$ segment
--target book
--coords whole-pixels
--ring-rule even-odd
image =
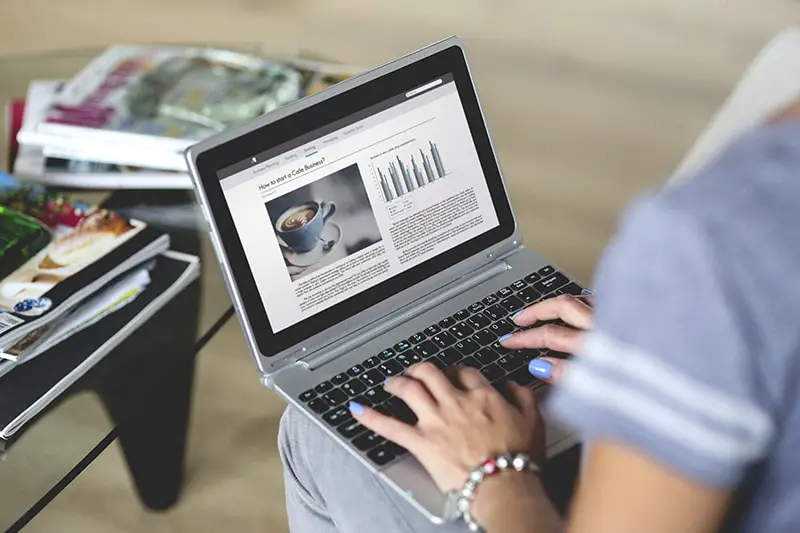
[[[154,46],[113,46],[96,58],[74,78],[65,83],[40,120],[20,132],[19,143],[43,147],[44,156],[86,160],[179,171],[187,170],[181,154],[190,145],[235,124],[240,124],[305,95],[307,87],[315,91],[332,83],[339,77],[354,74],[344,69],[309,61],[270,60],[240,53],[214,49]]]
[[[111,163],[45,156],[42,147],[29,144],[24,144],[19,147],[13,166],[16,176],[29,181],[63,188],[124,189],[191,189],[191,181],[186,173],[129,166]],[[30,134],[35,124],[41,121],[45,112],[63,85],[63,81],[49,80],[40,80],[31,82],[26,98],[23,102],[25,106],[24,118],[19,127],[10,138],[21,132],[20,138]]]
[[[56,400],[166,305],[198,277],[200,270],[198,257],[171,251],[167,251],[153,258],[154,264],[148,271],[150,280],[144,290],[136,298],[120,309],[107,315],[102,319],[76,332],[58,344],[44,351],[39,357],[14,367],[13,371],[2,377],[2,386],[0,390],[0,451],[5,450],[22,429],[49,405]],[[4,364],[15,365],[9,361],[0,361],[0,372]]]
[[[8,175],[0,174],[0,358],[7,357],[5,351],[30,333],[59,318],[101,288],[132,268],[167,250],[170,236],[135,219],[127,219],[112,211],[71,201],[66,197],[39,187],[24,185]]]
[[[20,130],[23,119],[24,107],[24,100],[20,99],[13,99],[7,102],[6,109],[6,125],[7,139],[9,140],[8,153],[7,168],[13,172],[13,167],[18,151],[18,143],[16,139],[16,133]]]
[[[717,155],[732,140],[746,131],[764,122],[772,115],[795,100],[800,99],[800,28],[788,28],[777,35],[763,48],[748,68],[728,98],[682,161],[668,182],[674,184],[689,178]]]

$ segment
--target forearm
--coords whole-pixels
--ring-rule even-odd
[[[472,509],[474,518],[483,525],[487,533],[560,533],[563,528],[561,519],[549,500],[538,476],[530,473],[506,472],[485,480],[480,486]]]

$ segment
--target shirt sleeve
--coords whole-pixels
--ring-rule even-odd
[[[748,466],[764,454],[774,433],[773,423],[756,398],[757,379],[753,372],[752,354],[741,332],[744,327],[724,276],[701,225],[684,212],[654,195],[638,200],[624,218],[618,234],[602,260],[596,278],[595,329],[587,335],[582,349],[564,374],[562,385],[553,392],[546,408],[557,421],[580,432],[586,441],[604,438],[627,444],[671,469],[709,486],[731,488],[741,480]]]

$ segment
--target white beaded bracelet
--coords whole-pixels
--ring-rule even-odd
[[[471,516],[471,504],[475,497],[477,487],[486,478],[501,472],[511,470],[519,472],[527,471],[540,472],[540,468],[533,462],[527,454],[504,454],[494,458],[488,458],[470,472],[466,482],[460,490],[453,490],[446,493],[444,518],[449,521],[454,521],[459,518],[463,518],[471,532],[480,532],[484,529]]]

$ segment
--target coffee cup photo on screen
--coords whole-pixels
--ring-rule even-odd
[[[265,204],[268,213],[291,279],[295,281],[319,269],[356,253],[381,241],[382,237],[375,219],[358,165],[353,164],[272,200]]]

